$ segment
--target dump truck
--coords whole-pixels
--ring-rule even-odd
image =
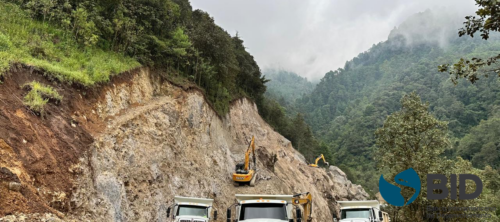
[[[302,194],[290,195],[253,195],[237,194],[236,197],[237,202],[227,209],[227,222],[293,222],[312,221],[312,197],[310,193],[300,193]],[[298,206],[302,206],[304,213],[302,215],[302,209]],[[234,216],[232,210],[235,207]],[[294,212],[294,207],[295,209],[295,215]]]
[[[388,213],[387,212],[383,212],[382,210],[382,214],[383,218],[382,217],[383,221],[384,222],[390,222],[391,221]]]
[[[172,218],[176,222],[208,222],[212,220],[217,220],[217,212],[215,209],[211,218],[213,206],[213,199],[209,199],[189,197],[184,197],[176,196],[172,205],[167,208],[167,218]]]
[[[381,211],[379,202],[376,200],[369,200],[365,201],[340,201],[336,202],[340,205],[340,219],[334,214],[334,222],[349,222],[353,221],[362,222],[379,222],[390,221],[389,218],[384,218],[384,212]]]

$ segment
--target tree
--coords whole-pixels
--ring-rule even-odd
[[[465,159],[470,160],[474,166],[482,169],[488,165],[496,169],[500,169],[500,118],[490,118],[490,119],[481,121],[479,125],[471,129],[470,133],[461,139],[457,150],[457,154]]]
[[[475,0],[479,8],[476,12],[476,16],[466,16],[465,26],[459,30],[459,37],[466,35],[473,37],[475,33],[479,31],[481,36],[484,40],[488,40],[491,32],[498,32],[500,29],[500,2],[496,0]],[[495,56],[484,59],[475,57],[469,60],[462,58],[456,63],[451,66],[447,64],[440,65],[437,69],[441,72],[449,72],[452,76],[452,81],[456,84],[458,79],[463,78],[467,79],[474,84],[479,79],[478,76],[482,72],[486,78],[489,73],[495,73],[500,76],[500,66],[490,67],[495,65],[500,58],[500,54]]]
[[[234,92],[236,84],[236,78],[237,74],[240,70],[235,54],[235,48],[231,36],[224,30],[215,24],[213,18],[211,18],[209,14],[201,10],[197,10],[192,13],[193,26],[190,30],[189,35],[194,46],[216,69],[217,71],[214,77],[216,81],[221,82],[225,85],[228,90]]]
[[[410,168],[414,169],[420,177],[423,188],[427,187],[427,182],[424,176],[430,173],[447,175],[454,174],[472,173],[478,175],[482,175],[481,171],[473,168],[471,163],[460,158],[455,161],[449,160],[441,156],[450,145],[447,135],[447,123],[436,119],[428,111],[429,105],[422,103],[420,98],[415,92],[404,96],[401,100],[402,109],[388,116],[383,126],[376,131],[377,141],[377,148],[378,166],[385,171],[384,178],[392,182],[397,174]],[[399,210],[398,218],[392,218],[396,221],[444,221],[444,218],[437,218],[433,219],[427,218],[428,211],[425,209],[429,206],[440,207],[452,207],[479,206],[479,199],[455,201],[449,198],[441,200],[430,200],[426,199],[427,193],[427,189],[422,189],[420,194],[414,202],[407,206],[394,210]],[[404,187],[402,190],[402,196],[407,197],[412,196],[415,191],[411,188]],[[447,218],[446,221],[471,221],[470,218],[455,218],[451,219]],[[475,188],[475,184],[468,183],[466,189],[470,194]],[[440,215],[456,214],[461,212],[447,211],[440,211]]]
[[[97,30],[93,21],[89,21],[88,14],[87,10],[83,7],[78,7],[77,9],[73,11],[73,31],[76,39],[83,43],[83,44],[87,46],[91,46],[97,43],[99,36],[95,34]]]
[[[234,52],[240,68],[240,70],[236,78],[236,83],[238,87],[242,88],[246,95],[256,100],[262,100],[261,96],[265,93],[266,89],[265,83],[266,83],[270,80],[267,80],[263,77],[259,67],[251,54],[247,52],[243,44],[243,40],[237,35],[232,38],[234,46]]]
[[[404,96],[401,100],[402,109],[388,116],[382,128],[380,128],[375,132],[377,139],[377,154],[379,167],[388,172],[386,179],[390,181],[394,181],[394,177],[399,173],[410,168],[412,168],[421,176],[434,171],[439,168],[438,163],[439,156],[449,146],[449,142],[446,137],[447,129],[447,124],[434,118],[428,111],[428,104],[423,104],[419,96],[415,92]],[[415,222],[419,218],[424,218],[423,214],[427,201],[421,196],[426,196],[424,189],[421,195],[410,205],[403,208],[402,214],[408,221],[411,217]],[[403,189],[402,194],[405,197],[410,197],[414,191],[407,189]],[[426,182],[422,177],[422,187],[426,187]],[[415,212],[419,212],[416,216]]]
[[[490,166],[486,166],[484,174],[485,173],[486,178],[488,178],[486,184],[486,188],[490,189],[495,195],[500,189],[500,169],[498,170],[496,170],[490,167]]]

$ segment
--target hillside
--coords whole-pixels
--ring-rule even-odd
[[[369,197],[361,186],[351,183],[343,172],[335,166],[328,168],[312,168],[307,165],[306,158],[293,147],[291,142],[268,125],[271,115],[258,115],[281,109],[277,104],[265,103],[266,81],[252,55],[246,51],[243,40],[238,36],[232,36],[216,24],[209,14],[200,10],[193,10],[188,0],[137,1],[55,0],[51,1],[29,0],[0,0],[0,127],[0,221],[166,221],[166,209],[175,195],[213,198],[220,215],[235,201],[235,194],[292,194],[311,191],[315,208],[312,221],[331,221],[333,213],[338,213],[337,200],[361,200]],[[234,187],[231,178],[236,163],[242,161],[247,142],[254,135],[258,146],[258,170],[257,187]],[[300,143],[303,137],[293,137],[293,145],[301,144],[298,150],[305,151],[311,140]],[[310,132],[301,116],[294,133]],[[308,153],[308,159],[317,154]],[[226,217],[220,216],[219,221],[224,221]]]
[[[167,73],[170,79],[181,84],[196,85],[203,90],[208,100],[219,114],[223,115],[228,112],[230,100],[242,97],[248,97],[257,101],[261,100],[265,90],[265,80],[251,54],[246,51],[243,40],[237,36],[231,36],[222,28],[217,25],[207,12],[199,10],[193,10],[188,0],[142,1],[53,0],[49,1],[33,0],[0,0],[0,18],[4,21],[0,25],[0,78],[11,65],[18,63],[27,65],[43,71],[50,78],[87,87],[91,87],[105,83],[113,76],[138,67],[147,66]]]
[[[327,73],[316,85],[284,68],[262,70],[238,33],[233,35],[217,24],[212,16],[193,0],[0,0],[0,182],[0,221],[171,221],[166,214],[176,195],[214,199],[213,208],[219,212],[217,222],[226,221],[226,209],[236,203],[235,194],[291,195],[309,192],[312,196],[312,222],[332,221],[340,212],[339,201],[377,199],[390,204],[379,206],[395,221],[460,221],[473,218],[466,211],[454,212],[465,207],[490,207],[476,212],[491,219],[475,217],[476,221],[497,221],[500,216],[500,80],[500,70],[489,65],[500,59],[500,15],[497,1],[477,1],[479,19],[467,17],[468,23],[452,10],[436,8],[412,15],[391,31],[387,38],[346,63],[344,67]],[[288,3],[285,17],[274,12],[266,23],[252,18],[238,23],[229,5],[210,3],[217,20],[233,32],[249,25],[260,31],[243,32],[251,41],[248,46],[263,64],[291,64],[276,62],[282,59],[293,61],[308,59],[308,65],[323,66],[338,54],[354,49],[340,42],[361,45],[353,36],[343,34],[360,31],[358,22],[364,22],[373,28],[378,20],[366,13],[345,12],[360,19],[350,19],[344,15],[320,10],[325,4],[302,7],[302,3]],[[484,183],[477,198],[454,198],[428,199],[428,192],[439,192],[429,188],[429,174],[474,174]],[[234,185],[232,176],[244,159],[249,141],[253,136],[256,144],[256,186]],[[383,180],[400,202],[413,205],[397,207],[378,184]],[[457,184],[469,194],[480,185],[475,179]],[[369,210],[355,209],[352,216],[356,218],[362,214],[369,221],[375,221]],[[278,36],[291,36],[306,44],[292,44],[283,37],[272,43],[268,41]],[[379,15],[399,22],[400,16],[388,11]],[[309,166],[321,153],[326,160],[317,167]],[[256,2],[236,3],[239,9],[249,10]],[[197,206],[189,206],[202,218],[207,211]],[[410,168],[411,180],[397,176]],[[475,71],[473,62],[488,66]],[[298,24],[305,24],[307,31],[296,31]],[[471,37],[479,29],[484,39]],[[280,221],[293,221],[286,215],[280,215]],[[271,201],[261,199],[266,210]],[[449,209],[435,213],[429,208]],[[457,37],[457,30],[465,25],[467,30],[462,30]],[[463,65],[447,66],[458,61]]]
[[[234,100],[228,115],[221,117],[214,111],[199,90],[192,88],[180,88],[145,67],[112,79],[111,83],[90,91],[81,91],[66,85],[48,81],[37,72],[31,73],[29,69],[20,68],[7,74],[0,94],[1,107],[0,122],[3,131],[0,135],[1,153],[0,166],[15,175],[13,179],[1,176],[3,184],[17,179],[23,184],[19,192],[9,190],[4,186],[0,186],[0,202],[9,204],[0,210],[0,214],[8,221],[23,218],[38,220],[58,217],[66,221],[152,221],[165,220],[165,209],[175,195],[196,196],[215,198],[215,207],[221,212],[235,201],[234,194],[239,193],[289,194],[301,192],[311,192],[314,197],[314,221],[331,221],[332,212],[338,211],[337,200],[364,199],[368,197],[360,186],[352,184],[338,168],[332,166],[329,170],[308,167],[303,156],[294,150],[290,142],[272,129],[259,115],[255,104],[247,99]],[[26,92],[18,86],[35,79],[52,87],[65,97],[61,104],[47,104],[47,116],[41,119],[29,112],[18,98]],[[234,187],[231,178],[235,163],[242,160],[247,141],[252,136],[256,137],[258,160],[258,179],[256,187]],[[277,162],[270,161],[273,154],[278,156]]]
[[[499,126],[491,124],[497,119],[499,103],[500,81],[497,77],[483,78],[474,84],[462,80],[455,86],[448,75],[438,72],[437,66],[446,63],[451,63],[462,57],[468,58],[475,57],[485,58],[500,53],[500,41],[496,35],[486,42],[478,38],[458,37],[456,31],[460,27],[461,17],[439,12],[427,11],[411,16],[408,20],[392,31],[387,41],[375,45],[370,49],[347,62],[344,68],[326,73],[312,93],[299,99],[294,108],[305,114],[306,122],[312,127],[313,133],[330,147],[335,163],[356,181],[374,193],[378,192],[377,181],[381,172],[376,169],[375,142],[375,130],[381,127],[386,117],[400,108],[399,101],[401,97],[414,91],[425,101],[429,103],[431,113],[439,119],[448,122],[449,135],[453,146],[445,153],[449,157],[461,156],[471,161],[474,166],[482,168],[487,164],[498,168],[499,156],[488,156],[486,152],[495,153],[491,145],[479,145],[486,139],[474,139],[488,131],[493,144],[499,139],[494,139]]]
[[[295,102],[295,100],[307,94],[311,93],[315,86],[305,78],[301,77],[295,73],[283,70],[273,69],[267,69],[262,72],[266,78],[270,80],[270,81],[266,83],[267,88],[266,95],[267,97],[274,98],[283,106],[287,106]]]

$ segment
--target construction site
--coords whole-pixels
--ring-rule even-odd
[[[321,162],[307,163],[304,157],[293,148],[291,142],[273,130],[259,115],[256,105],[248,99],[239,99],[232,102],[229,113],[225,116],[217,115],[197,88],[179,87],[146,68],[140,68],[114,78],[110,82],[90,91],[76,90],[70,86],[47,81],[39,71],[23,66],[13,67],[6,76],[0,92],[0,185],[0,221],[174,221],[177,215],[197,210],[204,217],[213,221],[241,220],[240,211],[253,212],[250,206],[241,203],[268,204],[273,201],[288,206],[281,217],[298,221],[332,221],[340,212],[339,201],[366,200],[368,195],[361,186],[352,184],[344,173],[331,162],[329,167]],[[48,116],[43,118],[30,114],[19,99],[25,93],[19,86],[34,80],[52,86],[65,97],[61,104],[48,106]],[[191,204],[197,207],[185,208]]]

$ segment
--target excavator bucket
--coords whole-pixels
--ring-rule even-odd
[[[252,179],[251,180],[249,184],[252,188],[253,186],[254,188],[255,184],[257,177],[257,173],[255,172]]]

